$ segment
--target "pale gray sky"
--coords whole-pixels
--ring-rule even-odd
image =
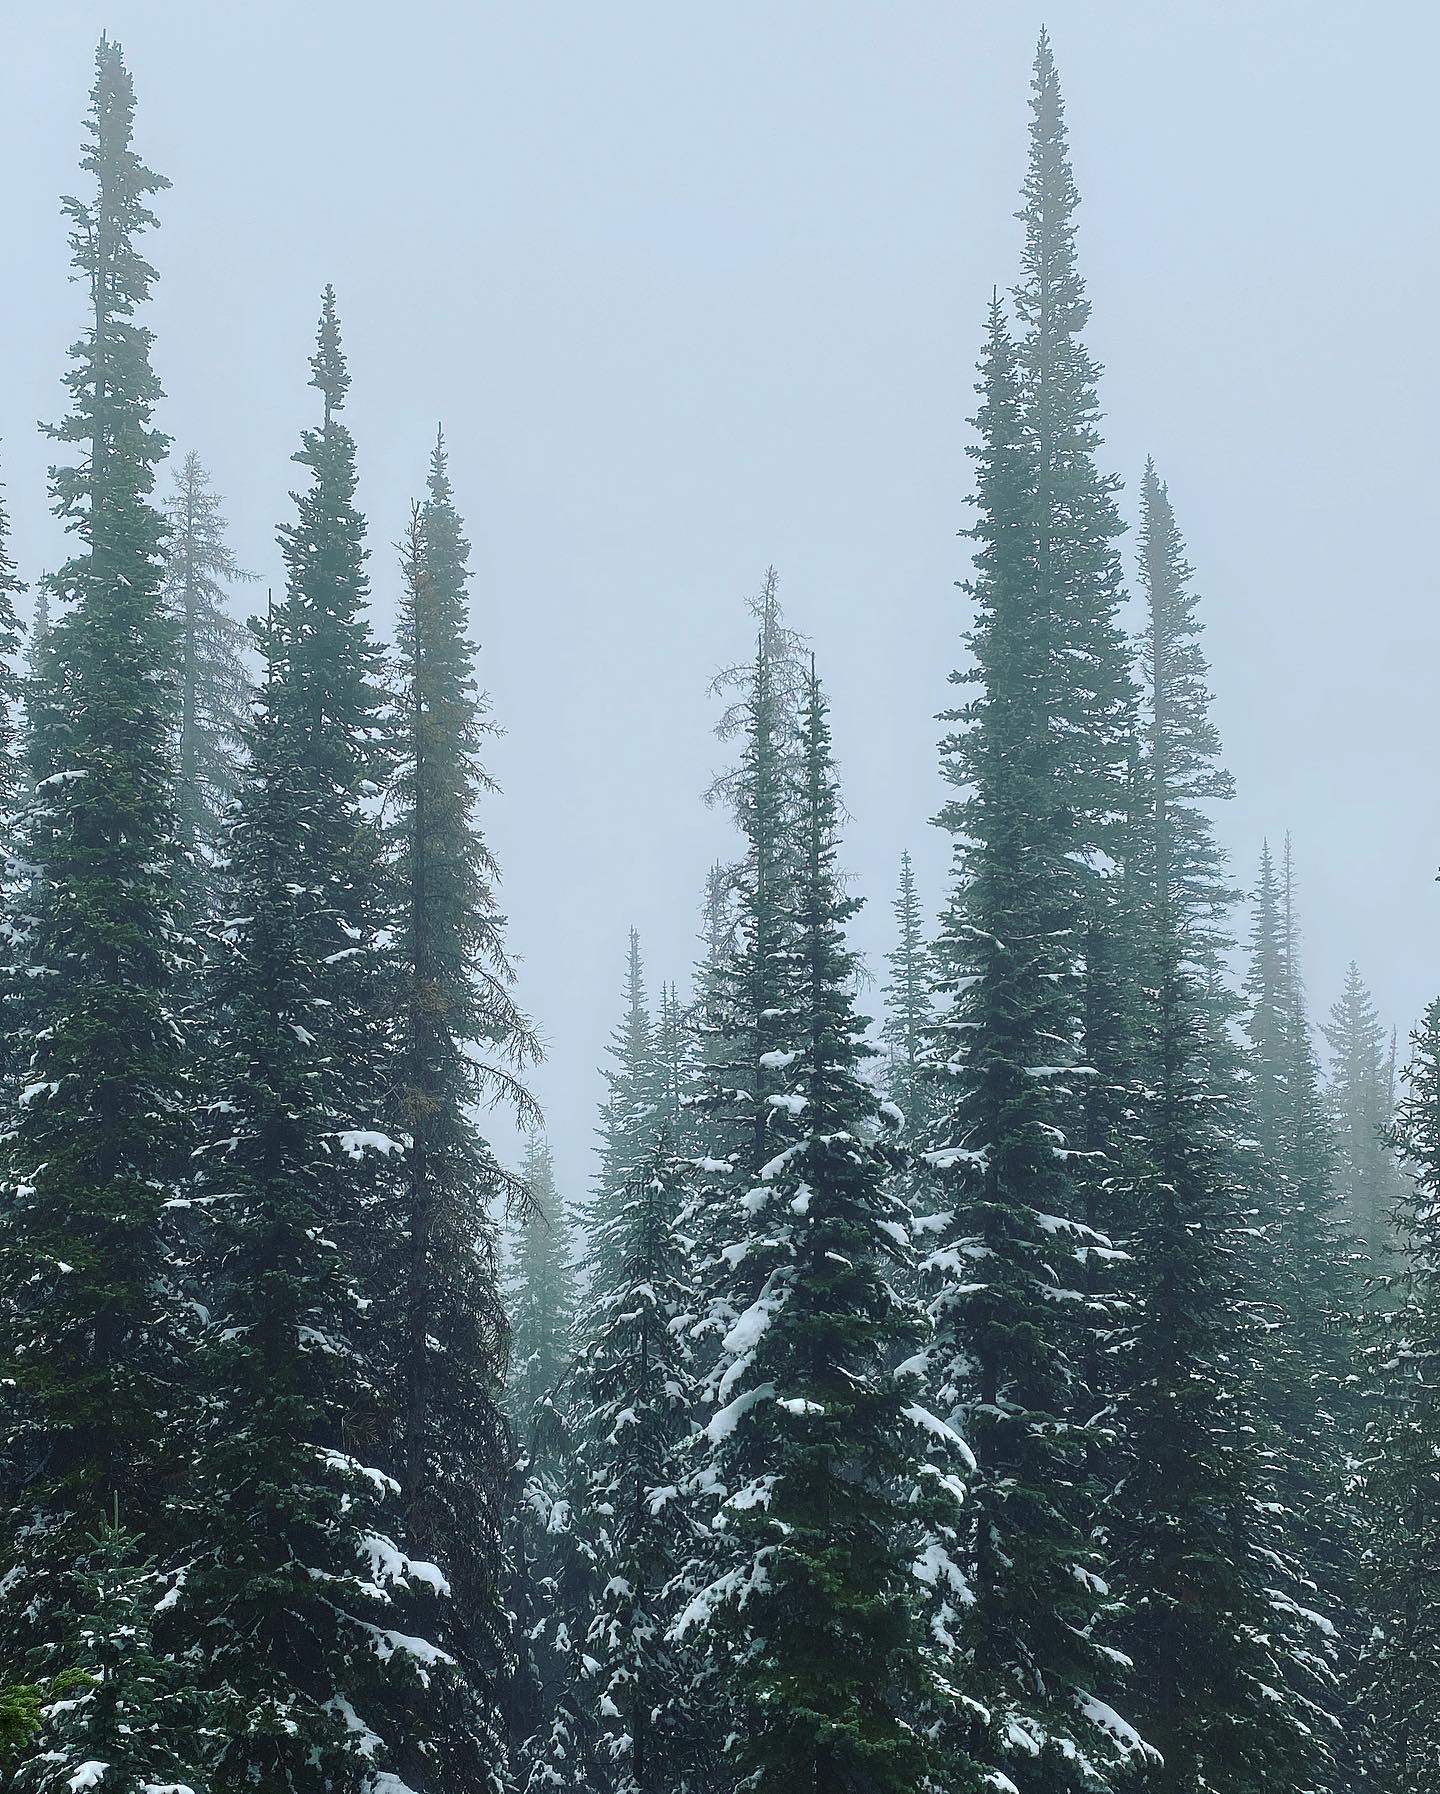
[[[80,323],[57,196],[71,190],[94,45],[103,25],[122,40],[139,89],[138,149],[174,182],[149,252],[163,275],[153,313],[166,428],[213,469],[242,560],[279,585],[273,525],[286,516],[320,286],[339,288],[379,614],[388,622],[396,586],[391,550],[441,417],[472,538],[483,675],[509,733],[493,756],[505,789],[484,819],[502,857],[524,997],[551,1045],[538,1081],[570,1194],[586,1177],[601,1048],[617,1011],[627,926],[640,927],[652,984],[689,970],[700,881],[726,836],[699,796],[716,761],[706,681],[748,644],[742,600],[774,561],[793,623],[811,634],[831,690],[867,952],[884,951],[898,854],[913,849],[932,908],[944,887],[934,718],[959,648],[972,370],[987,295],[1015,278],[1029,63],[1042,17],[1052,29],[1070,116],[1095,350],[1105,362],[1106,464],[1124,475],[1128,516],[1147,451],[1168,480],[1200,579],[1227,757],[1240,787],[1223,827],[1246,883],[1264,835],[1295,831],[1312,1004],[1326,1008],[1352,955],[1402,1027],[1440,986],[1434,421],[1440,396],[1433,100],[1440,8],[1333,0],[1027,1],[607,0],[606,5],[367,1],[3,0],[0,130],[8,247],[0,298],[0,447],[22,569],[31,577],[60,558],[35,420],[59,415],[65,348]]]

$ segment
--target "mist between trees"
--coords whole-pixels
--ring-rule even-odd
[[[1064,108],[1049,39],[1033,61],[1019,274],[986,308],[972,424],[973,495],[955,495],[973,569],[955,604],[954,696],[938,743],[954,877],[939,918],[926,915],[908,854],[897,869],[892,948],[876,981],[855,955],[824,651],[787,625],[773,568],[736,622],[742,656],[716,677],[716,806],[734,845],[696,896],[700,956],[652,984],[630,935],[590,1189],[562,1192],[527,1078],[540,1050],[511,962],[487,826],[492,708],[470,632],[469,543],[441,432],[394,551],[395,640],[376,636],[338,297],[323,291],[280,590],[243,621],[241,568],[202,458],[156,430],[148,254],[164,180],[136,151],[134,89],[118,44],[101,40],[68,222],[82,322],[68,365],[51,494],[74,551],[55,573],[21,576],[0,507],[0,801],[7,845],[0,958],[0,1762],[24,1794],[750,1794],[1435,1794],[1440,1777],[1440,1001],[1400,1049],[1356,969],[1317,1028],[1302,985],[1298,857],[1287,835],[1262,855],[1248,912],[1215,830],[1232,785],[1212,717],[1200,597],[1162,469],[1144,466],[1131,551],[1118,478],[1104,469]],[[509,1166],[486,1133],[517,1122],[528,1146]],[[1146,617],[1137,640],[1121,621],[1128,581]]]

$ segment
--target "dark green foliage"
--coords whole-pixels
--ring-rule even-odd
[[[407,1531],[412,1548],[446,1565],[448,1599],[423,1586],[413,1594],[410,1629],[436,1638],[456,1660],[457,1673],[419,1691],[419,1706],[438,1709],[438,1725],[422,1712],[404,1726],[403,1778],[428,1792],[493,1788],[502,1749],[499,1685],[505,1651],[500,1570],[502,1520],[509,1489],[509,1433],[496,1401],[509,1335],[499,1293],[495,1207],[513,1188],[474,1122],[477,1103],[504,1100],[525,1123],[539,1118],[519,1075],[539,1049],[515,1003],[496,891],[498,869],[477,823],[477,802],[492,787],[479,757],[490,722],[475,676],[475,648],[468,638],[468,546],[453,500],[442,439],[436,439],[425,505],[416,509],[406,547],[399,635],[401,662],[401,760],[393,787],[406,991],[401,1112],[408,1136],[403,1224],[409,1247],[403,1319],[405,1402],[401,1459]],[[409,1747],[428,1727],[438,1732],[429,1749]]]
[[[213,1291],[197,1481],[203,1533],[184,1599],[224,1711],[223,1740],[213,1771],[215,1789],[349,1789],[363,1770],[397,1762],[384,1722],[406,1690],[449,1678],[449,1655],[400,1625],[416,1588],[442,1589],[441,1572],[407,1550],[406,1515],[386,1421],[393,1398],[375,1303],[404,1252],[388,1164],[400,1150],[381,1124],[394,1053],[386,1009],[378,830],[367,811],[379,696],[376,655],[364,616],[363,521],[354,510],[354,444],[335,416],[347,385],[331,295],[327,290],[313,375],[326,400],[323,428],[306,432],[300,458],[314,476],[283,539],[291,583],[262,641],[269,673],[247,744],[250,768],[228,844],[228,928],[214,983],[221,1030],[200,1188],[209,1219],[205,1283]],[[423,1754],[435,1714],[411,1708],[402,1749]]]
[[[945,1230],[925,1265],[934,1284],[932,1370],[940,1412],[966,1437],[977,1459],[957,1550],[968,1584],[963,1598],[949,1597],[937,1621],[954,1641],[954,1676],[967,1700],[949,1715],[954,1732],[988,1773],[1016,1778],[1034,1754],[1059,1788],[1082,1755],[1119,1764],[1126,1747],[1086,1716],[1115,1673],[1097,1630],[1110,1605],[1098,1576],[1081,1482],[1087,1453],[1078,1367],[1090,1305],[1080,1285],[1088,1258],[1107,1244],[1082,1223],[1062,1125],[1074,1108],[1076,1011],[1070,817],[1057,806],[1059,740],[1046,706],[1053,620],[1037,576],[1035,449],[1016,352],[998,300],[992,303],[981,369],[971,650],[975,695],[949,719],[959,726],[943,745],[946,775],[959,791],[940,819],[958,838],[958,879],[936,950],[942,1007],[937,1030],[936,1131],[928,1158],[938,1177]]]
[[[623,1200],[606,1225],[605,1255],[617,1271],[614,1287],[594,1310],[577,1376],[584,1409],[579,1428],[595,1556],[595,1603],[586,1645],[598,1664],[594,1696],[602,1726],[601,1754],[608,1762],[606,1785],[615,1794],[681,1794],[714,1784],[697,1744],[705,1735],[698,1710],[701,1694],[689,1651],[669,1636],[673,1587],[692,1549],[696,1521],[682,1487],[683,1457],[697,1397],[684,1321],[694,1303],[677,1217],[683,1205],[684,1169],[663,1140],[623,1191]]]
[[[1363,1448],[1361,1506],[1365,1521],[1364,1573],[1373,1628],[1363,1650],[1358,1688],[1374,1785],[1397,1794],[1429,1794],[1440,1776],[1440,1607],[1434,1596],[1440,1584],[1440,1008],[1432,1002],[1414,1036],[1396,1123],[1397,1142],[1409,1180],[1393,1211],[1399,1264],[1385,1313],[1375,1325],[1368,1378],[1374,1405]]]
[[[794,879],[776,887],[748,881],[742,939],[759,936],[756,897],[765,890],[786,919],[786,978],[792,1001],[778,1018],[764,1068],[775,1080],[766,1105],[790,1118],[766,1161],[750,1173],[719,1260],[732,1268],[731,1286],[712,1295],[721,1355],[710,1379],[716,1405],[702,1436],[699,1484],[721,1538],[711,1577],[693,1577],[676,1636],[698,1636],[746,1705],[735,1754],[745,1789],[917,1789],[933,1764],[932,1753],[905,1717],[922,1698],[925,1660],[906,1556],[907,1508],[920,1472],[909,1376],[892,1373],[887,1355],[916,1323],[898,1305],[891,1279],[907,1248],[903,1204],[889,1183],[896,1162],[859,1069],[868,1052],[850,995],[857,969],[843,930],[857,904],[845,897],[837,865],[839,807],[825,704],[811,676],[796,764],[801,769]],[[755,866],[765,863],[765,662],[761,655],[744,789]]]
[[[1279,1354],[1269,1354],[1275,1367],[1275,1395],[1282,1431],[1306,1454],[1327,1449],[1317,1436],[1324,1416],[1335,1421],[1340,1388],[1348,1374],[1347,1341],[1339,1323],[1353,1308],[1354,1285],[1340,1231],[1335,1190],[1333,1148],[1306,1011],[1300,969],[1292,858],[1288,836],[1278,879],[1267,846],[1261,860],[1249,982],[1250,1071],[1258,1141],[1269,1162],[1272,1180],[1268,1196],[1265,1288],[1280,1320]]]
[[[215,1788],[345,1788],[358,1773],[392,1647],[387,1638],[388,1576],[368,1545],[399,1530],[400,1488],[381,1465],[355,1454],[365,1416],[379,1405],[373,1368],[361,1348],[369,1296],[348,1240],[358,1179],[324,1046],[330,1020],[322,955],[315,950],[333,926],[325,883],[309,857],[317,805],[287,713],[286,670],[273,660],[248,741],[252,770],[230,838],[227,874],[237,912],[216,975],[224,1027],[213,1133],[202,1162],[201,1186],[208,1212],[207,1283],[217,1292],[204,1366],[207,1401],[197,1469],[197,1495],[206,1530],[183,1599],[223,1706],[224,1743],[215,1766]]]
[[[1227,1005],[1219,979],[1228,893],[1210,805],[1230,795],[1209,710],[1208,678],[1183,551],[1165,490],[1149,462],[1144,481],[1140,565],[1150,608],[1144,660],[1147,687],[1141,787],[1145,812],[1136,830],[1137,928],[1148,999],[1139,1038],[1140,1124],[1127,1185],[1130,1309],[1121,1333],[1116,1382],[1120,1465],[1107,1526],[1124,1611],[1118,1635],[1135,1666],[1128,1697],[1137,1726],[1164,1759],[1148,1771],[1147,1787],[1177,1794],[1223,1789],[1239,1794],[1310,1784],[1309,1717],[1285,1694],[1287,1636],[1275,1610],[1286,1573],[1255,1407],[1256,1336],[1248,1294],[1247,1218],[1232,1104],[1215,1083],[1227,1046],[1220,1028]]]
[[[175,1663],[155,1651],[151,1617],[164,1582],[138,1555],[138,1541],[116,1521],[106,1521],[92,1540],[65,1622],[74,1668],[55,1677],[49,1687],[11,1690],[19,1697],[15,1760],[7,1787],[26,1794],[72,1794],[91,1785],[127,1794],[204,1794],[203,1761],[212,1745],[205,1704],[184,1681]]]
[[[1149,617],[1141,654],[1150,715],[1143,735],[1143,788],[1151,841],[1151,905],[1167,904],[1183,958],[1207,991],[1231,944],[1227,916],[1240,894],[1225,875],[1224,857],[1216,841],[1213,805],[1233,796],[1234,780],[1220,763],[1220,740],[1210,712],[1209,678],[1190,567],[1167,489],[1149,459],[1142,480],[1138,564]]]
[[[117,1494],[149,1549],[159,1549],[176,1458],[174,1434],[184,1317],[167,1240],[167,1211],[183,1161],[179,1106],[182,1044],[169,998],[175,957],[168,872],[174,828],[168,731],[173,642],[161,595],[162,519],[149,499],[166,440],[151,425],[160,390],[149,361],[151,335],[136,319],[155,277],[136,244],[153,220],[147,201],[166,185],[131,149],[135,95],[118,46],[101,39],[82,161],[93,195],[65,201],[76,273],[92,303],[65,380],[73,409],[49,434],[78,455],[52,473],[54,508],[76,540],[75,552],[51,583],[68,608],[48,631],[43,659],[44,699],[31,710],[31,760],[45,770],[24,825],[28,869],[21,921],[26,1018],[35,1035],[20,1104],[5,1142],[0,1237],[0,1352],[11,1387],[0,1454],[8,1565],[0,1607],[0,1673],[9,1678],[17,1654],[35,1648],[26,1679],[42,1681],[71,1665],[63,1613],[90,1558],[89,1529]]]
[[[1020,214],[1025,230],[1021,275],[1014,297],[1018,330],[1017,355],[1024,435],[1030,460],[1033,600],[1036,608],[1038,697],[1065,746],[1055,761],[1052,803],[1078,854],[1116,843],[1125,817],[1125,784],[1133,727],[1134,696],[1129,656],[1118,619],[1124,584],[1116,541],[1125,529],[1116,505],[1119,478],[1098,472],[1095,456],[1099,443],[1098,367],[1081,338],[1091,310],[1076,263],[1074,214],[1079,203],[1070,164],[1063,103],[1048,35],[1042,31],[1032,78],[1029,158]]]
[[[1261,860],[1249,980],[1250,1100],[1259,1151],[1254,1160],[1255,1231],[1253,1275],[1259,1315],[1267,1331],[1256,1377],[1273,1458],[1274,1488],[1285,1519],[1282,1534],[1288,1586],[1298,1598],[1287,1665],[1291,1694],[1310,1708],[1317,1753],[1312,1771],[1321,1787],[1335,1737],[1332,1621],[1351,1576],[1354,1522],[1346,1463],[1356,1430],[1351,1343],[1344,1321],[1355,1309],[1357,1291],[1337,1217],[1332,1146],[1304,1000],[1289,837],[1278,879],[1267,846]]]

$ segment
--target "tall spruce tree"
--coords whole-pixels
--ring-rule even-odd
[[[1392,1217],[1398,1241],[1398,1269],[1371,1342],[1369,1380],[1373,1405],[1362,1453],[1362,1506],[1366,1527],[1363,1567],[1372,1629],[1362,1655],[1357,1693],[1364,1718],[1371,1784],[1399,1794],[1427,1794],[1440,1776],[1440,1612],[1433,1595],[1440,1578],[1440,1246],[1440,1002],[1434,1002],[1412,1037],[1412,1059],[1404,1074],[1405,1093],[1396,1118],[1396,1136],[1407,1178]]]
[[[1130,653],[1118,615],[1124,594],[1118,540],[1125,527],[1117,507],[1118,477],[1100,472],[1099,368],[1083,338],[1091,310],[1076,256],[1075,215],[1080,201],[1072,172],[1064,107],[1049,37],[1042,29],[1032,74],[1028,163],[1019,216],[1025,229],[1021,274],[1014,296],[1022,418],[1031,460],[1035,619],[1042,637],[1035,664],[1045,725],[1064,742],[1051,767],[1053,817],[1066,846],[1054,872],[1067,880],[1061,919],[1073,942],[1074,1036],[1083,1073],[1068,1089],[1063,1121],[1073,1151],[1074,1217],[1107,1234],[1124,1225],[1115,1198],[1129,1141],[1135,1061],[1134,919],[1122,868],[1129,843],[1135,698]],[[1093,1413],[1107,1407],[1108,1345],[1116,1313],[1107,1261],[1092,1253],[1079,1280],[1093,1335],[1080,1349],[1081,1378]],[[1098,1434],[1093,1449],[1102,1454],[1107,1442]]]
[[[693,1159],[703,1144],[697,1130],[696,1101],[700,1085],[702,1048],[693,1007],[682,1002],[677,986],[672,983],[663,985],[655,1035],[657,1121],[678,1157]]]
[[[926,1136],[932,1086],[923,1069],[933,1017],[932,974],[924,931],[924,921],[909,851],[902,853],[898,890],[893,907],[896,926],[895,944],[885,956],[890,975],[885,988],[886,1010],[882,1033],[888,1056],[886,1084],[889,1098],[902,1111],[907,1139],[922,1140]]]
[[[7,820],[7,832],[13,826],[20,775],[18,748],[18,713],[23,681],[15,662],[25,633],[15,610],[16,601],[26,589],[10,552],[10,521],[0,484],[0,812]]]
[[[431,1714],[404,1694],[454,1671],[449,1652],[404,1627],[417,1587],[442,1588],[442,1572],[407,1549],[407,1512],[386,1427],[394,1371],[377,1318],[404,1246],[384,1165],[400,1148],[381,1123],[394,1046],[386,1010],[378,830],[371,811],[379,664],[365,615],[364,522],[354,507],[354,443],[338,416],[347,385],[332,292],[327,289],[311,374],[324,399],[323,425],[306,431],[298,459],[313,476],[281,538],[290,581],[263,642],[269,675],[248,743],[249,770],[228,847],[229,925],[215,985],[223,1032],[200,1188],[211,1220],[207,1283],[213,1293],[198,1479],[203,1530],[184,1593],[226,1714],[213,1787],[347,1790],[426,1752]],[[408,1714],[403,1739],[386,1722],[398,1706]]]
[[[530,1198],[510,1275],[513,1346],[506,1400],[519,1444],[508,1546],[514,1662],[506,1708],[511,1754],[511,1786],[523,1794],[550,1788],[582,1793],[600,1774],[598,1715],[585,1644],[591,1617],[593,1554],[585,1525],[583,1475],[579,1460],[574,1363],[576,1284],[575,1261],[565,1209],[555,1185],[553,1160],[547,1145],[536,1135],[527,1144],[524,1175]]]
[[[1353,1308],[1353,1289],[1338,1223],[1332,1142],[1320,1088],[1318,1063],[1308,1021],[1300,965],[1292,847],[1288,834],[1278,877],[1266,845],[1260,867],[1249,986],[1251,1005],[1248,1029],[1257,1136],[1274,1172],[1271,1211],[1267,1217],[1271,1274],[1266,1280],[1282,1323],[1281,1358],[1287,1367],[1279,1394],[1283,1430],[1303,1452],[1323,1451],[1335,1442],[1336,1400],[1348,1373],[1346,1340],[1339,1323]]]
[[[587,1261],[592,1290],[608,1295],[623,1270],[610,1253],[619,1238],[609,1224],[628,1200],[629,1185],[651,1159],[656,1142],[661,1095],[655,1024],[648,1006],[638,932],[630,930],[622,1018],[607,1048],[611,1063],[605,1070],[606,1098],[600,1116],[598,1166],[590,1207]]]
[[[0,1596],[0,1680],[24,1657],[30,1681],[45,1681],[70,1665],[65,1616],[92,1561],[94,1527],[116,1497],[150,1553],[167,1549],[170,1476],[183,1457],[176,1432],[186,1311],[178,1293],[165,1221],[183,1161],[179,1109],[182,1044],[169,996],[176,957],[167,861],[175,827],[167,735],[173,644],[161,593],[162,519],[149,497],[167,441],[151,422],[161,389],[150,365],[151,334],[137,318],[156,277],[138,243],[155,221],[147,202],[167,185],[132,150],[135,93],[118,44],[101,38],[81,165],[95,185],[90,197],[65,200],[74,265],[91,307],[65,379],[73,409],[49,434],[78,458],[52,471],[53,505],[77,544],[52,584],[69,607],[49,631],[44,657],[45,700],[32,709],[32,759],[46,769],[26,820],[23,958],[34,1047],[4,1151],[0,1238],[0,1329],[7,1394],[1,1444],[7,1571]]]
[[[491,723],[475,677],[475,648],[468,638],[468,545],[454,501],[442,437],[436,437],[425,504],[414,511],[406,547],[399,627],[403,722],[394,819],[402,916],[401,953],[407,986],[403,1041],[402,1116],[407,1134],[404,1229],[409,1249],[404,1301],[403,1488],[411,1546],[443,1564],[451,1589],[447,1601],[421,1586],[413,1628],[439,1639],[457,1662],[458,1674],[417,1693],[440,1710],[431,1749],[402,1752],[402,1775],[415,1794],[495,1788],[503,1747],[499,1681],[505,1647],[499,1574],[502,1516],[509,1491],[508,1434],[496,1397],[509,1339],[499,1291],[495,1206],[513,1185],[475,1124],[476,1105],[503,1100],[525,1125],[538,1123],[538,1110],[519,1078],[539,1048],[516,1002],[496,890],[498,868],[477,822],[478,799],[493,787],[479,757]]]
[[[844,929],[857,904],[845,896],[837,866],[839,806],[826,708],[813,674],[808,681],[797,764],[802,772],[795,877],[770,895],[785,912],[787,1001],[763,1066],[777,1081],[765,1105],[789,1118],[785,1135],[749,1173],[732,1236],[718,1255],[738,1273],[725,1309],[733,1312],[712,1377],[715,1405],[703,1432],[701,1487],[716,1504],[711,1524],[725,1539],[717,1574],[693,1590],[675,1629],[681,1639],[698,1632],[732,1669],[727,1681],[745,1704],[734,1757],[746,1789],[917,1789],[935,1765],[929,1746],[908,1720],[924,1694],[925,1662],[907,1550],[916,1484],[923,1479],[915,1437],[924,1425],[949,1433],[914,1402],[910,1371],[892,1372],[890,1350],[919,1333],[894,1292],[893,1273],[908,1248],[904,1206],[891,1184],[895,1160],[859,1066],[870,1052],[851,1000],[857,969]],[[761,791],[765,680],[761,651],[753,743],[745,762],[750,790]]]
[[[777,739],[782,749],[795,741],[803,699],[804,676],[808,652],[807,640],[786,622],[779,596],[779,574],[773,565],[768,567],[760,592],[746,601],[746,609],[756,625],[755,636],[766,658],[771,698],[779,720]],[[720,741],[745,741],[750,731],[753,661],[744,658],[720,670],[711,681],[710,694],[727,700],[714,728]],[[734,812],[742,798],[743,762],[718,774],[706,792],[706,802],[723,804]]]
[[[197,454],[189,452],[174,473],[172,492],[166,503],[169,530],[165,567],[165,599],[178,640],[177,803],[180,848],[187,864],[192,896],[203,913],[220,845],[225,813],[238,791],[243,730],[251,694],[246,628],[230,609],[230,586],[256,578],[241,567],[228,543],[223,504]]]
[[[0,484],[0,823],[4,844],[0,851],[0,1083],[7,1105],[13,1094],[18,1067],[29,1054],[24,1021],[23,971],[18,959],[19,933],[12,916],[25,875],[18,834],[21,794],[26,784],[21,705],[27,683],[24,670],[14,664],[25,633],[15,610],[15,601],[26,590],[10,552],[10,528],[3,488]]]
[[[1261,855],[1249,977],[1248,1068],[1256,1144],[1253,1277],[1259,1314],[1267,1331],[1257,1379],[1268,1431],[1290,1600],[1287,1686],[1309,1712],[1313,1732],[1312,1774],[1318,1787],[1342,1786],[1344,1752],[1354,1740],[1338,1724],[1336,1621],[1354,1580],[1354,1489],[1346,1461],[1354,1452],[1357,1423],[1347,1318],[1355,1309],[1355,1285],[1337,1221],[1331,1143],[1301,981],[1292,851],[1288,835],[1279,874],[1266,844]],[[1341,1769],[1328,1760],[1339,1749]]]
[[[1146,818],[1141,863],[1151,871],[1145,893],[1146,907],[1157,923],[1167,909],[1180,933],[1176,939],[1198,994],[1216,997],[1227,1020],[1239,1007],[1220,984],[1232,942],[1228,917],[1240,894],[1227,876],[1224,856],[1216,840],[1214,805],[1234,796],[1234,780],[1220,762],[1220,739],[1210,712],[1211,699],[1191,568],[1166,484],[1160,480],[1153,459],[1147,459],[1142,481],[1138,563],[1148,619],[1141,650],[1148,713],[1142,733],[1142,787]]]
[[[1082,1286],[1088,1256],[1109,1246],[1083,1222],[1064,1125],[1076,1111],[1075,842],[1079,799],[1067,804],[1060,761],[1075,745],[1051,708],[1061,619],[1039,565],[1037,433],[1026,421],[1031,398],[999,299],[991,303],[979,388],[977,483],[970,672],[953,677],[976,688],[942,746],[946,776],[958,791],[940,818],[957,840],[957,879],[936,950],[941,1008],[936,1030],[936,1128],[928,1158],[938,1181],[944,1231],[925,1262],[934,1284],[932,1365],[940,1413],[968,1440],[977,1460],[959,1549],[970,1587],[949,1617],[962,1700],[949,1717],[960,1744],[990,1776],[1054,1788],[1100,1783],[1123,1764],[1132,1742],[1103,1697],[1116,1665],[1100,1634],[1109,1605],[1091,1541],[1080,1364],[1093,1307]],[[1042,44],[1035,130],[1053,108],[1047,50]]]
[[[700,1723],[701,1688],[687,1649],[670,1636],[673,1590],[692,1548],[696,1519],[683,1491],[683,1454],[697,1395],[684,1319],[694,1306],[689,1271],[678,1229],[686,1172],[665,1137],[658,1141],[607,1221],[606,1257],[618,1270],[613,1286],[594,1298],[580,1366],[581,1446],[589,1514],[593,1516],[596,1597],[586,1645],[598,1664],[596,1683],[607,1788],[614,1794],[677,1794],[714,1785],[714,1767],[705,1761],[704,1743],[714,1730]]]
[[[1144,1737],[1164,1758],[1147,1771],[1146,1786],[1172,1794],[1224,1788],[1237,1794],[1310,1784],[1309,1716],[1285,1695],[1285,1635],[1274,1611],[1284,1570],[1257,1414],[1254,1366],[1257,1344],[1248,1287],[1248,1212],[1233,1128],[1235,1056],[1222,1027],[1234,1005],[1221,982],[1229,891],[1211,807],[1233,788],[1221,766],[1190,572],[1167,493],[1151,462],[1142,485],[1141,577],[1149,605],[1143,660],[1147,688],[1141,783],[1146,814],[1139,838],[1141,983],[1150,995],[1140,1045],[1142,1127],[1129,1179],[1132,1312],[1121,1335],[1118,1405],[1121,1469],[1106,1525],[1125,1611],[1118,1634],[1135,1665],[1130,1709]]]
[[[1344,985],[1322,1029],[1332,1059],[1326,1098],[1333,1138],[1340,1225],[1363,1253],[1362,1274],[1379,1280],[1387,1274],[1392,1247],[1391,1217],[1404,1188],[1389,1139],[1394,1099],[1394,1050],[1355,962],[1348,966]]]

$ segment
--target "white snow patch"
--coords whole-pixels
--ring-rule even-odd
[[[704,1435],[711,1443],[719,1443],[730,1436],[739,1422],[749,1410],[760,1402],[773,1399],[776,1390],[773,1382],[767,1382],[744,1392],[714,1414],[704,1430]]]
[[[384,1156],[403,1151],[402,1144],[382,1132],[361,1129],[343,1131],[337,1136],[342,1150],[352,1157],[359,1158],[367,1151],[375,1151]]]

